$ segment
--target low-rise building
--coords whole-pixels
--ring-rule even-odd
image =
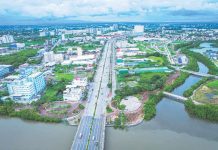
[[[82,78],[81,77],[77,77],[73,80],[72,84],[73,86],[78,87],[86,87],[88,84],[88,79],[86,77]]]
[[[72,86],[73,85],[69,85],[65,87],[67,88],[66,89],[63,93],[63,97],[64,101],[78,101],[82,100],[83,94],[83,90],[81,88]]]
[[[44,63],[53,63],[51,62],[59,63],[63,62],[64,58],[63,54],[54,54],[54,52],[52,51],[48,52],[45,52],[44,55]]]
[[[21,49],[25,47],[25,43],[14,43],[10,45],[11,50],[12,49],[16,49],[17,50]]]
[[[0,37],[0,43],[13,43],[14,41],[14,39],[12,35],[2,35],[4,36]]]
[[[71,84],[66,86],[66,90],[63,93],[63,99],[66,101],[79,101],[83,99],[85,90],[86,90],[86,86],[88,85],[88,79],[86,77],[82,78],[80,77],[76,77],[72,82]]]
[[[180,65],[186,65],[188,62],[188,58],[184,55],[181,55],[177,56],[177,63]]]

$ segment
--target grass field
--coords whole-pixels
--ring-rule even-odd
[[[148,58],[158,63],[158,65],[163,65],[164,61],[163,58],[154,56],[152,56],[148,57]]]
[[[55,73],[55,76],[57,80],[62,81],[60,80],[72,81],[74,77],[75,76],[71,73]]]
[[[63,96],[62,97],[62,93],[65,88],[65,86],[69,83],[64,81],[60,81],[52,85],[47,85],[44,95],[42,95],[41,100],[44,101],[57,101],[62,100]]]
[[[213,80],[215,81],[208,82],[207,85],[209,88],[218,88],[218,80]]]
[[[202,86],[198,89],[197,90],[194,94],[192,98],[197,101],[200,102],[205,103],[218,104],[218,80],[213,80],[215,81],[211,81]]]
[[[146,51],[144,52],[151,53],[155,51],[151,49],[146,46],[149,46],[149,43],[143,42],[138,42],[136,43],[138,48],[139,48],[140,51]]]
[[[25,49],[27,50],[23,50],[9,55],[0,56],[0,64],[4,64],[13,65],[14,67],[18,67],[20,65],[24,63],[28,60],[28,58],[32,57],[36,55],[38,50],[34,49]]]

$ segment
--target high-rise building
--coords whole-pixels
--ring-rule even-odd
[[[41,91],[45,88],[46,84],[44,76],[41,72],[37,72],[35,73],[34,73],[28,76],[28,81],[33,82],[36,92],[38,93],[43,92]]]
[[[16,80],[7,85],[9,94],[10,94],[11,99],[15,100],[13,101],[18,101],[22,100],[23,101],[27,101],[27,102],[31,100],[34,96],[36,93],[35,88],[33,82],[29,82],[27,79],[24,79],[20,80]]]
[[[42,37],[46,36],[48,34],[44,31],[40,31],[42,32],[39,32],[39,36]]]
[[[136,33],[144,33],[144,26],[142,25],[135,25],[134,28],[133,32]]]
[[[66,40],[65,35],[66,34],[62,34],[61,36],[61,40],[64,41]]]
[[[7,75],[8,74],[12,72],[13,72],[14,69],[13,68],[11,65],[0,65],[0,79]]]
[[[81,47],[77,47],[77,56],[82,56],[83,55],[83,51]]]
[[[44,90],[46,86],[46,82],[44,76],[41,72],[36,72],[24,78],[21,78],[13,81],[7,85],[9,94],[10,94],[11,99],[15,100],[15,101],[28,103],[32,101],[33,98],[39,94]]]

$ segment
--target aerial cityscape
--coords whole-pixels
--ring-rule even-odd
[[[174,0],[170,1],[166,0],[122,0],[118,1],[112,0],[76,0],[72,1],[50,0],[39,1],[25,0],[16,1],[10,0],[0,0],[0,150],[134,150],[216,150],[218,146],[218,0]]]

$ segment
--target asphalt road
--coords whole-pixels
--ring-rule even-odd
[[[96,73],[93,84],[90,84],[90,86],[88,94],[88,102],[85,108],[85,111],[78,128],[77,131],[73,144],[71,148],[73,150],[84,150],[88,148],[88,149],[92,150],[103,149],[104,141],[106,113],[106,109],[107,103],[111,98],[110,96],[109,98],[110,90],[107,85],[108,85],[109,81],[109,72],[111,68],[110,67],[115,65],[110,65],[110,58],[112,54],[112,50],[113,46],[112,47],[113,41],[110,41],[106,43],[102,57],[98,65]]]

